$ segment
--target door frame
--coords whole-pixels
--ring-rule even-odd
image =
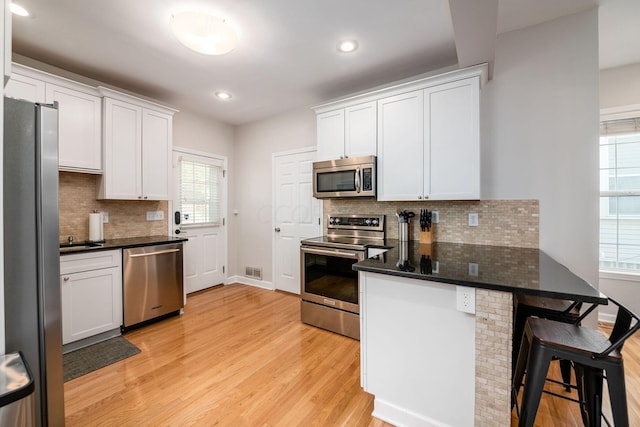
[[[273,231],[276,226],[276,208],[277,210],[276,201],[276,177],[275,173],[276,169],[276,161],[278,157],[314,152],[317,152],[317,146],[309,146],[303,148],[281,151],[272,153],[272,204],[272,215],[271,213],[272,220],[271,224],[272,246],[272,289],[277,290],[275,281],[276,279],[276,236]],[[323,201],[319,198],[320,224],[320,233],[324,229],[323,206]]]
[[[171,156],[172,168],[171,172],[172,176],[171,180],[172,184],[168,206],[168,236],[175,237],[174,230],[174,202],[175,196],[174,191],[178,190],[174,188],[175,180],[175,170],[177,166],[174,159],[176,153],[216,160],[223,162],[224,179],[222,184],[223,194],[221,199],[222,209],[221,209],[223,220],[222,232],[224,240],[224,251],[223,264],[225,267],[225,271],[223,274],[223,284],[227,286],[229,277],[228,258],[229,246],[227,217],[228,219],[228,161],[226,156],[218,155],[213,153],[190,149],[181,147],[173,146]],[[186,269],[183,270],[183,282],[186,283]],[[186,287],[184,293],[184,298],[186,303]]]

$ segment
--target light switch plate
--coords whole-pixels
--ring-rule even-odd
[[[434,224],[439,223],[439,211],[433,211],[431,212],[432,216],[432,223]]]
[[[102,212],[103,218],[103,223],[109,223],[109,213],[107,212]]]
[[[478,226],[478,213],[469,213],[468,217],[469,221],[469,226]]]
[[[151,221],[162,220],[164,219],[164,211],[149,211],[146,213],[146,217],[147,221]]]

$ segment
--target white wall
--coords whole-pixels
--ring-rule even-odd
[[[600,72],[600,105],[601,109],[617,108],[640,105],[640,63],[626,66],[604,70]],[[606,273],[600,273],[600,290],[605,294],[617,300],[635,312],[640,314],[640,300],[636,297],[640,286],[640,276],[631,274]],[[604,307],[599,310],[602,320],[613,321],[616,310],[612,307]]]
[[[173,143],[174,147],[181,147],[213,154],[224,156],[230,159],[233,158],[234,146],[234,139],[235,127],[226,123],[214,120],[199,113],[190,111],[180,111],[174,115],[173,126]]]
[[[598,287],[598,123],[599,119],[598,68],[598,20],[597,9],[584,12],[498,36],[493,80],[483,90],[484,118],[482,161],[482,197],[492,199],[540,199],[540,248],[594,286]]]
[[[604,109],[608,108],[621,107],[640,104],[640,63],[627,66],[602,70],[600,74],[600,108]]]
[[[235,260],[230,266],[230,274],[243,275],[245,266],[259,267],[263,268],[263,281],[272,283],[272,153],[313,146],[316,146],[316,114],[308,107],[304,107],[257,122],[239,126],[236,131],[235,144],[235,157],[242,160],[236,163],[234,187],[235,203],[230,204],[230,210],[238,209],[239,214],[230,218],[229,236],[233,236],[230,242],[230,259]]]

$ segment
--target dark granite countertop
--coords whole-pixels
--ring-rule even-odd
[[[61,245],[60,253],[61,255],[74,254],[99,250],[107,250],[127,248],[182,242],[186,241],[189,239],[181,237],[159,236],[146,236],[144,237],[138,237],[114,239],[108,239],[103,243],[96,246],[71,246]],[[78,245],[83,244],[80,241]]]
[[[472,287],[547,297],[567,299],[603,304],[607,303],[606,296],[558,262],[539,249],[460,244],[439,242],[427,245],[412,241],[401,244],[396,240],[386,240],[383,247],[391,249],[375,258],[369,259],[354,264],[353,269],[357,271],[363,271]]]

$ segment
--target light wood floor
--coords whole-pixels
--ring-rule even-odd
[[[373,398],[359,387],[359,342],[345,337],[302,324],[299,319],[299,300],[297,296],[236,284],[205,291],[188,297],[184,315],[127,333],[125,337],[142,350],[140,354],[66,383],[65,388],[66,426],[210,426],[214,425],[227,426],[323,426],[344,425],[380,427],[386,424],[371,417]]]
[[[188,297],[184,315],[166,320],[126,334],[126,338],[143,350],[138,355],[65,383],[66,426],[299,426],[358,426],[381,427],[390,425],[371,417],[373,397],[361,390],[359,383],[359,343],[354,340],[302,324],[299,320],[299,297],[236,284],[212,289]],[[640,334],[629,341],[624,349],[631,426],[640,424]],[[582,426],[576,404],[544,395],[535,426]],[[515,414],[512,419],[517,426]]]

